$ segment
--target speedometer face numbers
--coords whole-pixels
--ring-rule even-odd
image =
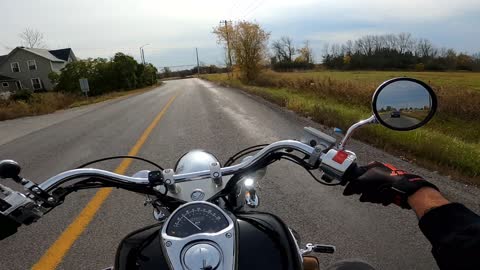
[[[169,222],[166,233],[171,236],[182,238],[190,236],[194,234],[203,233],[213,233],[218,232],[228,227],[229,223],[223,214],[215,208],[206,204],[193,204],[184,207],[174,214]]]

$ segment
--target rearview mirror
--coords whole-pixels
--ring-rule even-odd
[[[377,89],[373,97],[372,104],[372,108],[377,121],[390,129],[402,131],[412,130],[420,127],[426,124],[434,115],[437,107],[437,101],[436,96],[431,87],[421,81],[411,78],[395,78],[382,83]]]

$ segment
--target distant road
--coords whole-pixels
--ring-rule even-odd
[[[205,149],[215,154],[223,164],[230,155],[248,146],[284,139],[299,139],[304,126],[322,127],[239,90],[221,87],[198,79],[166,81],[164,86],[136,96],[61,112],[36,118],[19,119],[0,123],[0,138],[8,135],[8,139],[0,143],[0,159],[15,159],[23,166],[22,176],[40,182],[53,175],[91,160],[113,155],[125,155],[139,139],[142,133],[172,98],[176,97],[146,141],[138,155],[152,160],[167,168],[172,168],[181,155],[190,149]],[[361,258],[372,263],[378,269],[438,269],[430,253],[430,245],[417,227],[417,220],[413,212],[400,209],[394,206],[386,207],[358,202],[358,196],[342,197],[342,187],[329,187],[318,184],[301,168],[285,161],[269,166],[266,177],[260,183],[260,210],[275,213],[300,234],[304,243],[320,243],[337,245],[336,254],[320,256],[322,267],[342,258]],[[116,249],[121,239],[132,231],[153,223],[151,206],[143,206],[144,196],[115,189],[62,260],[58,269],[101,269],[113,264]],[[94,195],[95,191],[82,191],[70,195],[64,203],[33,225],[21,228],[15,236],[0,242],[0,269],[22,270],[31,268],[77,216]],[[463,202],[479,213],[480,191],[408,163],[365,144],[352,141],[346,147],[355,152],[361,163],[378,160],[395,164],[404,169],[422,175],[439,186],[450,199]],[[128,174],[150,167],[135,161],[128,170]],[[98,168],[113,170],[119,165],[120,161],[101,163]]]
[[[388,124],[394,127],[401,127],[401,128],[405,127],[409,127],[414,126],[420,122],[419,120],[411,117],[406,116],[401,114],[400,117],[396,118],[390,117],[391,116],[382,117],[382,120],[386,122]]]

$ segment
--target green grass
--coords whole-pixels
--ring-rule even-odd
[[[480,145],[478,135],[480,128],[478,121],[468,121],[446,116],[434,120],[421,129],[407,132],[395,132],[380,126],[371,126],[358,130],[354,137],[386,150],[406,157],[428,167],[432,167],[449,174],[456,174],[468,177],[473,183],[480,184]],[[371,115],[370,107],[364,105],[363,101],[354,106],[349,102],[342,102],[342,99],[335,95],[325,95],[325,92],[317,92],[313,90],[303,90],[299,87],[294,88],[282,87],[270,87],[246,85],[235,79],[231,80],[224,74],[212,74],[203,76],[203,78],[219,83],[241,88],[248,92],[262,97],[270,101],[294,111],[301,115],[310,117],[315,121],[327,126],[340,128],[345,130],[352,124],[361,119],[366,118]],[[310,76],[308,73],[282,74],[282,78],[293,76]],[[464,136],[465,131],[473,133]]]

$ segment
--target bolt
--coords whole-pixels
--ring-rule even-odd
[[[227,233],[224,235],[228,238],[231,238],[232,236],[232,234],[228,232],[229,233]]]
[[[217,166],[217,163],[215,162],[210,165],[212,166]]]
[[[41,191],[38,187],[34,187],[33,189],[32,187],[32,191],[36,193],[36,194],[40,194],[41,192]]]
[[[316,152],[320,152],[322,150],[320,148],[316,148],[315,151]]]
[[[214,172],[213,175],[215,178],[219,177],[219,173],[218,172]]]
[[[165,173],[170,173],[171,171],[171,169],[167,169],[166,168]]]
[[[169,247],[173,244],[169,241],[168,241],[164,243],[166,244],[165,245],[168,247]]]
[[[165,183],[169,185],[172,184],[172,180],[171,179],[167,179],[166,181],[165,179]]]
[[[52,197],[48,197],[47,201],[51,203],[54,203],[55,201],[56,200]]]

